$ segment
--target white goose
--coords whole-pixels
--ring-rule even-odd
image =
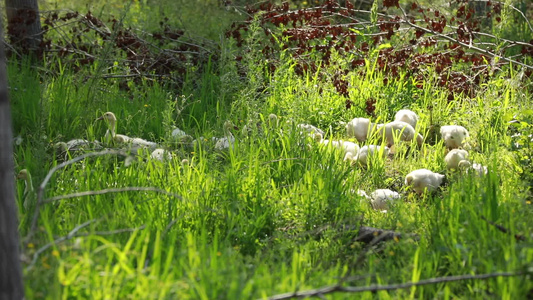
[[[107,112],[102,116],[96,120],[108,120],[109,128],[104,136],[104,140],[109,144],[113,142],[120,144],[124,144],[130,147],[131,150],[136,151],[140,149],[148,149],[153,150],[158,147],[158,143],[148,141],[141,138],[132,138],[125,135],[115,133],[117,119],[113,112]]]
[[[387,189],[378,189],[376,190],[370,194],[371,203],[372,207],[376,210],[384,211],[388,210],[390,204],[391,204],[395,201],[401,198],[400,194],[391,190]]]
[[[346,133],[348,137],[354,137],[361,143],[367,140],[370,135],[376,126],[378,124],[371,123],[370,119],[364,118],[354,118],[346,124],[345,129],[346,127]]]
[[[340,150],[342,150],[345,155],[344,160],[346,161],[350,157],[352,158],[357,156],[359,152],[359,147],[356,143],[348,141],[338,140],[339,141],[323,139],[322,135],[319,133],[315,133],[315,140],[316,140],[323,146],[330,146]]]
[[[468,155],[469,155],[467,151],[462,149],[452,149],[445,157],[444,159],[446,163],[447,167],[447,169],[458,169],[460,163],[470,163],[467,161]]]
[[[228,148],[232,147],[235,142],[235,138],[231,132],[232,127],[233,129],[233,125],[231,121],[226,121],[223,126],[224,133],[224,137],[218,138],[214,137],[212,141],[215,141],[215,149],[220,150],[228,149]]]
[[[322,135],[323,136],[325,135],[324,131],[312,125],[308,124],[299,124],[298,123],[297,128],[301,133],[306,133],[311,134],[318,133]]]
[[[479,164],[475,163],[471,164],[468,160],[464,160],[460,162],[459,161],[458,168],[467,171],[465,172],[470,173],[472,170],[476,175],[480,176],[487,175],[488,173],[488,169],[486,166]]]
[[[184,131],[179,128],[175,128],[171,133],[171,139],[175,142],[177,142],[181,144],[191,145],[193,142],[193,137],[189,135]]]
[[[172,155],[170,152],[160,148],[156,148],[150,155],[150,158],[156,160],[158,160],[162,162],[166,160],[170,160],[172,159]]]
[[[385,158],[389,153],[390,149],[385,146],[382,150],[382,146],[372,145],[366,145],[361,148],[360,147],[359,153],[356,159],[362,166],[367,166],[368,164],[368,160],[369,156],[377,156],[381,151],[382,153],[382,157]]]
[[[106,112],[100,117],[96,120],[105,120],[109,123],[109,128],[106,132],[104,136],[104,142],[107,144],[111,144],[115,141],[116,137],[120,141],[124,143],[129,141],[131,137],[125,136],[127,135],[116,134],[115,129],[116,131],[116,125],[117,119],[114,113],[110,112]]]
[[[416,113],[412,111],[407,109],[402,109],[404,110],[399,110],[395,115],[395,121],[401,121],[410,124],[415,129],[419,118],[417,114]]]
[[[440,132],[445,145],[447,148],[452,149],[459,148],[465,143],[465,139],[469,137],[469,133],[463,126],[453,125],[449,125],[440,127]]]
[[[384,134],[384,137],[387,143],[387,146],[391,147],[394,143],[394,138],[397,137],[402,141],[412,141],[416,140],[418,146],[422,146],[423,142],[423,137],[421,134],[417,134],[414,128],[409,124],[405,122],[401,121],[394,121],[384,125],[378,124],[378,134],[380,135]]]
[[[83,139],[75,139],[65,142],[57,142],[54,146],[54,147],[62,152],[72,151],[76,151],[86,149],[100,149],[102,148],[101,144],[97,141],[91,142],[87,140]]]
[[[171,135],[173,138],[177,138],[178,139],[182,137],[187,135],[184,131],[179,128],[175,128],[171,133]]]
[[[445,176],[441,174],[432,172],[432,171],[425,169],[418,169],[408,174],[405,178],[405,184],[408,186],[412,186],[416,193],[421,194],[426,190],[430,192],[434,191],[443,183]]]

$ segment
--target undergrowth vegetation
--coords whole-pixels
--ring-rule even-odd
[[[40,63],[12,55],[8,67],[15,141],[14,155],[17,171],[29,169],[36,189],[25,195],[24,181],[17,182],[19,214],[27,299],[91,298],[96,299],[258,299],[338,284],[345,286],[385,285],[455,275],[519,272],[523,275],[434,284],[387,291],[315,293],[328,299],[383,298],[525,299],[532,296],[533,241],[532,170],[533,129],[532,32],[529,22],[512,9],[513,1],[499,4],[499,12],[491,11],[495,24],[489,29],[467,16],[469,7],[463,0],[443,12],[391,1],[363,12],[331,0],[316,8],[292,9],[288,4],[256,6],[243,10],[214,3],[183,6],[197,14],[213,12],[221,23],[217,25],[181,12],[182,20],[170,17],[172,10],[156,9],[151,1],[136,1],[119,14],[47,11],[44,18],[49,21]],[[296,127],[303,122],[324,129],[326,139],[347,140],[345,124],[353,118],[364,117],[380,123],[392,122],[397,110],[409,108],[420,116],[416,131],[425,137],[421,148],[405,143],[395,144],[393,155],[373,158],[367,168],[345,162],[337,151],[328,151]],[[153,141],[172,153],[171,160],[153,160],[147,150],[131,155],[101,154],[64,165],[53,173],[38,204],[35,192],[50,170],[76,156],[100,150],[62,152],[53,145],[73,139],[102,140],[109,126],[98,118],[110,110],[117,116],[117,133]],[[471,160],[489,167],[486,176],[447,170],[440,126],[462,125],[471,133],[468,142]],[[418,195],[405,185],[405,175],[421,167],[446,175],[447,183],[434,192]],[[387,188],[400,193],[402,198],[385,212],[374,210],[362,193]],[[389,241],[364,242],[359,235],[362,225],[402,233]],[[232,121],[231,134],[236,140],[228,149],[218,150],[211,138],[225,136],[224,122]],[[170,132],[177,126],[195,139],[194,143],[175,141]],[[359,146],[383,143],[376,135]],[[24,207],[24,197],[35,197],[31,205]],[[488,52],[482,53],[463,46],[461,42]],[[452,35],[458,28],[464,26],[464,35]],[[488,30],[490,37],[473,32]],[[444,23],[454,16],[459,23]]]

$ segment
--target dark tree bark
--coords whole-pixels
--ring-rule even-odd
[[[0,15],[0,299],[24,299],[24,294],[21,267],[19,257],[19,242],[17,212],[15,199],[14,176],[14,167],[12,141],[13,141],[10,107],[8,97],[6,64],[3,40],[3,23]]]
[[[9,41],[14,48],[23,53],[36,53],[39,49],[42,39],[42,33],[37,0],[5,0],[7,20],[8,26],[7,26]]]

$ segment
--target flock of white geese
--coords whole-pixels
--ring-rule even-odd
[[[395,143],[405,142],[414,143],[419,147],[423,145],[424,137],[415,130],[419,118],[416,113],[410,110],[404,109],[396,112],[394,121],[383,124],[372,123],[370,119],[364,118],[355,118],[346,124],[346,134],[348,138],[354,138],[360,143],[366,142],[371,136],[376,137],[378,141],[382,141],[381,145],[366,145],[362,147],[352,141],[336,140],[328,140],[323,138],[324,133],[320,130],[315,130],[307,125],[300,126],[301,128],[314,135],[315,140],[325,147],[330,147],[344,151],[344,160],[365,168],[369,166],[370,157],[386,159]],[[487,174],[487,167],[476,163],[472,163],[468,160],[469,152],[462,148],[469,136],[467,129],[458,125],[447,125],[440,128],[440,132],[444,145],[448,151],[444,159],[448,170],[460,170],[468,173],[472,172],[480,176]],[[416,169],[405,176],[405,185],[410,187],[418,194],[435,191],[443,184],[445,175],[426,169]],[[388,209],[390,204],[401,198],[400,193],[387,189],[378,189],[369,194],[362,190],[357,191],[358,195],[367,198],[374,209],[384,211]]]
[[[370,119],[364,118],[355,118],[346,124],[346,134],[348,138],[354,138],[360,143],[364,143],[371,137],[376,137],[381,145],[365,145],[361,147],[355,142],[340,140],[332,140],[324,139],[325,132],[311,124],[297,124],[297,130],[310,136],[324,148],[328,147],[343,152],[344,160],[367,169],[376,158],[385,159],[389,154],[394,144],[402,142],[415,143],[419,147],[423,145],[424,139],[422,135],[415,130],[419,117],[411,110],[403,109],[396,113],[394,121],[383,124],[372,123]],[[157,143],[116,133],[117,118],[113,112],[106,112],[96,120],[104,120],[109,124],[102,143],[96,141],[92,142],[82,139],[76,139],[65,142],[60,142],[55,145],[58,150],[65,152],[86,149],[100,149],[104,146],[115,146],[125,148],[133,152],[149,150],[151,159],[162,161],[169,160],[173,157],[171,152],[162,148]],[[469,134],[465,127],[455,125],[449,125],[440,127],[440,132],[444,145],[449,151],[444,158],[448,170],[461,170],[467,172],[473,172],[481,176],[487,174],[487,167],[476,163],[471,163],[468,159],[468,151],[462,148]],[[411,187],[416,193],[421,194],[437,190],[444,181],[445,175],[433,172],[427,169],[419,169],[411,172],[405,176],[405,185]],[[391,203],[401,198],[400,193],[387,189],[377,189],[368,196],[365,191],[360,190],[356,193],[370,201],[372,207],[377,210],[386,211]],[[227,120],[224,124],[224,136],[211,138],[216,150],[222,150],[230,148],[235,142],[235,138],[231,132],[233,124]],[[181,143],[193,143],[206,140],[202,137],[195,140],[179,128],[175,128],[170,135],[172,139]],[[25,194],[33,189],[29,172],[25,169],[19,172],[17,178],[25,180],[26,184]],[[278,124],[278,117],[271,113],[268,120],[269,124]],[[188,164],[188,159],[183,159],[182,164]]]

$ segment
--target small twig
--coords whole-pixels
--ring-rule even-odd
[[[125,152],[121,151],[113,150],[105,150],[98,152],[92,152],[84,154],[62,163],[56,166],[50,170],[42,182],[38,189],[36,206],[35,210],[28,235],[24,239],[23,243],[26,244],[30,240],[34,233],[37,225],[37,221],[40,213],[40,206],[43,201],[43,197],[45,189],[52,176],[56,171],[69,165],[73,164],[86,158],[95,156],[116,155],[128,156]]]
[[[81,224],[77,226],[68,233],[67,235],[57,239],[52,242],[51,242],[40,248],[34,253],[32,261],[29,265],[24,271],[28,271],[32,269],[41,253],[42,253],[54,245],[70,239],[76,234],[76,232],[85,227],[97,221],[97,219],[93,219]]]
[[[475,2],[489,2],[498,3],[503,5],[508,6],[517,12],[521,15],[528,25],[531,32],[533,33],[533,28],[527,17],[526,17],[522,11],[512,5],[507,3],[507,2],[494,1],[490,0],[472,0]]]
[[[159,188],[151,187],[126,187],[122,188],[113,188],[91,191],[87,191],[75,193],[48,198],[42,201],[43,204],[66,199],[82,197],[86,196],[99,195],[110,193],[117,193],[131,191],[151,191],[163,194],[177,198],[183,200],[181,196],[177,194],[168,192]]]
[[[525,271],[517,271],[515,272],[506,272],[472,275],[463,275],[451,276],[432,278],[415,282],[410,282],[387,285],[374,285],[358,287],[348,286],[343,286],[339,284],[324,287],[305,291],[280,294],[269,297],[270,300],[279,300],[297,298],[303,298],[340,292],[357,293],[371,291],[369,292],[386,291],[390,291],[409,288],[416,286],[421,286],[458,281],[471,280],[484,280],[497,277],[512,277],[530,274]]]
[[[503,226],[491,221],[487,219],[483,216],[481,216],[481,219],[485,220],[487,223],[495,227],[500,231],[504,233],[511,234],[510,231],[510,230]],[[525,241],[526,239],[526,237],[522,235],[518,234],[514,234],[515,239],[519,241]]]
[[[452,42],[467,48],[475,51],[489,56],[492,58],[497,58],[508,63],[512,63],[523,67],[529,69],[533,69],[533,66],[528,65],[520,62],[492,52],[475,46],[474,47],[473,43],[467,44],[449,36],[426,28],[415,24],[409,21],[407,15],[400,5],[400,8],[404,14],[405,18],[404,20],[400,20],[399,22],[406,24],[421,31],[425,32]],[[386,16],[392,19],[392,16]]]

